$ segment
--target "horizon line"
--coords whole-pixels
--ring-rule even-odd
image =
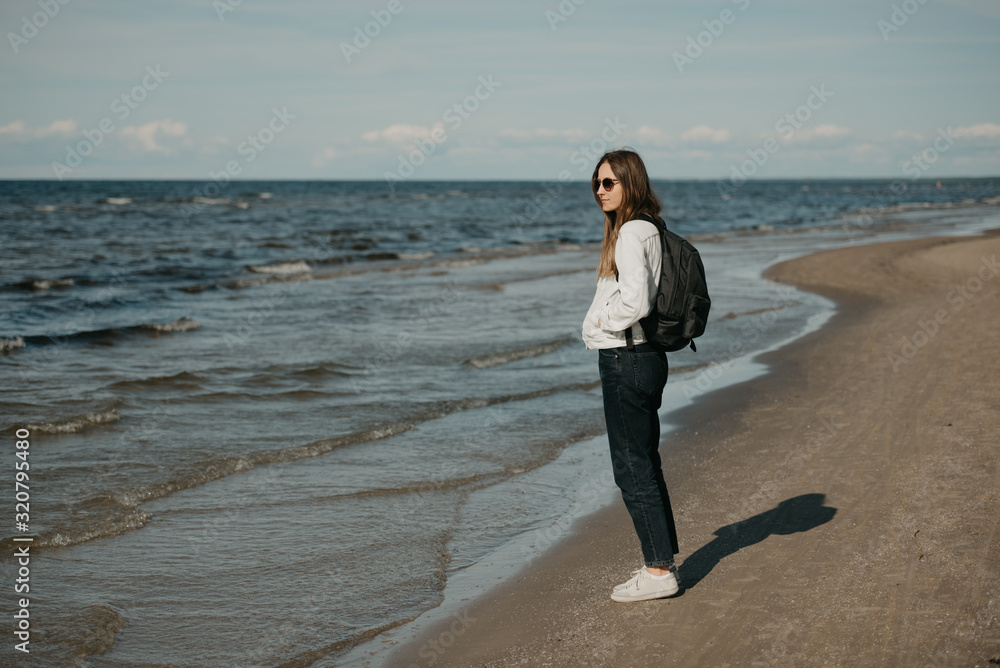
[[[1000,174],[982,176],[950,176],[907,178],[883,176],[815,176],[793,177],[747,178],[743,184],[750,182],[761,183],[777,181],[881,181],[926,182],[961,180],[998,179]],[[151,181],[201,182],[214,181],[210,178],[168,177],[105,177],[60,179],[55,178],[21,177],[0,177],[0,182],[31,182],[76,183],[110,181],[132,181],[136,182]],[[487,183],[546,183],[554,181],[587,184],[590,179],[574,179],[563,181],[557,179],[452,178],[430,178],[426,179],[411,179],[394,183],[398,186],[408,183],[439,183],[450,182]],[[374,178],[365,179],[353,178],[315,178],[273,177],[272,178],[232,179],[227,183],[278,182],[325,182],[384,183],[386,179]],[[701,178],[689,177],[683,178],[650,176],[650,181],[703,182],[713,182],[728,181],[730,177],[713,178],[709,177]]]

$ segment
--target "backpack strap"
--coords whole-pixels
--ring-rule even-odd
[[[657,229],[662,240],[664,225],[653,216],[649,214],[639,213],[636,218],[652,223]],[[634,350],[634,338],[632,332],[632,325],[625,330],[626,346],[630,351]]]
[[[655,226],[662,237],[662,233],[665,228],[665,224],[663,220],[653,215],[644,213],[637,214],[637,219],[640,219],[649,222]]]
[[[632,335],[632,328],[630,325],[625,331],[626,344],[627,349],[631,351],[634,350],[634,339]],[[619,274],[616,268],[615,275],[616,281],[618,280]]]

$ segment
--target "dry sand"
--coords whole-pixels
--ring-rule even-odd
[[[1000,235],[971,238],[937,238],[840,249],[787,262],[768,270],[769,277],[829,296],[841,309],[826,328],[766,357],[773,374],[711,394],[679,416],[683,428],[670,434],[664,448],[665,474],[677,514],[681,551],[678,560],[684,592],[673,599],[627,604],[611,602],[608,593],[642,561],[631,523],[621,503],[579,521],[571,535],[515,578],[462,610],[463,624],[452,620],[427,630],[424,637],[398,648],[392,666],[990,666],[1000,663],[1000,417],[1000,267]]]

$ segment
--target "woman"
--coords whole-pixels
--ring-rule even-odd
[[[678,551],[676,532],[659,456],[659,423],[657,413],[669,370],[665,354],[646,339],[639,321],[652,310],[661,269],[661,246],[657,226],[639,218],[642,213],[656,218],[662,208],[650,185],[646,169],[639,155],[631,150],[617,150],[602,155],[593,175],[594,196],[604,213],[604,235],[599,262],[596,294],[583,325],[583,338],[588,349],[599,349],[599,367],[614,476],[638,536],[645,564],[628,581],[615,587],[610,597],[616,601],[639,601],[671,596],[680,589],[673,557]],[[626,347],[626,329],[632,330],[634,348]]]

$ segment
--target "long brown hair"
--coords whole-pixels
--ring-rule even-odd
[[[620,226],[626,222],[636,219],[641,213],[659,217],[662,206],[652,189],[644,163],[638,153],[633,150],[627,148],[606,152],[598,161],[592,176],[592,186],[598,177],[598,172],[602,164],[608,163],[618,181],[617,187],[623,188],[622,202],[616,211],[604,213],[604,232],[597,277],[616,275],[617,269],[614,257],[614,252]],[[602,201],[594,188],[594,198],[600,207]]]

